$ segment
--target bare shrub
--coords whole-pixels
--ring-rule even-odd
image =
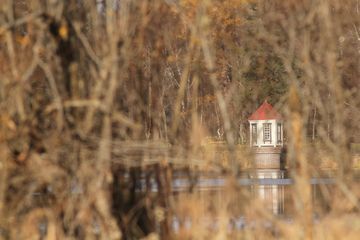
[[[138,238],[155,239],[256,238],[355,239],[359,232],[359,187],[358,179],[359,109],[360,3],[356,0],[335,1],[311,0],[268,1],[221,0],[142,1],[118,0],[80,1],[1,0],[0,9],[0,238],[7,239],[134,239]],[[252,155],[247,146],[247,117],[266,97],[286,118],[287,167],[295,183],[289,193],[292,197],[292,223],[274,216],[263,207],[263,202],[253,196],[251,189],[237,184],[237,178],[251,167]],[[223,177],[225,188],[216,192],[198,191],[195,185],[202,176]],[[330,186],[320,185],[315,199],[309,178],[326,174],[335,179],[335,184]],[[229,224],[242,217],[258,223],[239,231]],[[183,193],[173,194],[173,180],[184,178],[190,183]],[[174,218],[179,220],[179,231],[174,231]]]

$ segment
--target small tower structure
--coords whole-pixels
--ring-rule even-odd
[[[283,121],[281,115],[265,100],[261,106],[250,116],[248,120],[250,125],[250,145],[254,147],[283,147]]]
[[[259,178],[282,178],[284,174],[284,166],[281,155],[284,142],[283,139],[283,120],[281,115],[265,100],[262,104],[248,119],[250,127],[250,145],[254,153],[254,169],[256,173],[254,177]]]
[[[250,174],[250,178],[261,179],[267,178],[274,179],[283,179],[285,174],[283,160],[281,156],[284,142],[283,133],[283,119],[279,113],[265,100],[262,104],[248,119],[250,128],[250,145],[252,148],[254,155],[253,170]],[[284,211],[284,186],[273,184],[275,185],[260,185],[253,186],[254,193],[259,196],[260,199],[264,200],[265,206],[276,214],[282,214]]]

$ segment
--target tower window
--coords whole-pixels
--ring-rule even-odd
[[[264,143],[269,142],[271,143],[271,123],[264,123],[263,126],[263,137]]]
[[[251,124],[251,126],[252,140],[252,144],[256,145],[257,143],[257,125],[258,124],[255,123]]]
[[[277,142],[280,143],[282,142],[282,133],[281,135],[282,129],[282,125],[283,124],[279,123],[277,125]]]

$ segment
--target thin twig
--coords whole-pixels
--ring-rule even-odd
[[[26,24],[41,16],[44,13],[41,11],[36,11],[38,12],[34,12],[23,17],[18,19],[11,23],[7,23],[1,26],[0,27],[0,36],[4,34],[12,28],[14,28],[24,24]]]
[[[49,82],[50,87],[53,93],[54,99],[54,101],[56,105],[58,110],[58,114],[57,118],[58,128],[61,130],[63,128],[64,124],[64,119],[63,106],[61,98],[59,91],[57,87],[55,78],[50,68],[46,63],[41,60],[38,61],[40,67],[44,72]]]
[[[77,23],[73,23],[71,22],[76,34],[83,46],[85,50],[85,51],[93,62],[94,62],[97,68],[100,69],[101,67],[101,61],[96,54],[94,50],[91,46],[88,40],[85,35],[81,32],[80,27],[81,26]]]

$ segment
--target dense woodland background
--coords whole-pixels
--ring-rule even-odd
[[[286,1],[228,0],[99,0],[95,1],[76,0],[0,0],[0,239],[62,239],[66,238],[93,239],[134,239],[147,236],[184,239],[171,233],[171,214],[175,212],[170,183],[172,170],[181,167],[171,160],[175,154],[182,169],[216,169],[233,177],[250,158],[245,147],[248,140],[247,117],[267,98],[286,118],[288,163],[292,176],[297,180],[294,196],[297,213],[291,226],[285,227],[264,213],[260,214],[279,224],[279,233],[248,230],[238,236],[243,238],[270,237],[312,239],[323,235],[325,239],[337,239],[338,234],[348,234],[349,239],[359,233],[359,190],[353,169],[352,153],[357,151],[360,140],[360,98],[359,94],[360,58],[360,2],[356,0],[290,0]],[[335,169],[337,184],[324,203],[326,220],[313,227],[311,223],[313,212],[310,189],[306,181],[323,163],[322,159]],[[207,147],[209,139],[221,142],[225,147],[230,163],[224,164],[213,161],[213,149]],[[156,194],[138,192],[136,188],[142,174],[155,179],[161,190]],[[228,238],[226,227],[216,234],[198,229],[193,229],[188,239],[202,239],[211,236]],[[155,162],[147,163],[149,146],[157,149],[163,146],[165,150]],[[232,193],[243,189],[230,188],[226,203],[230,204]],[[220,212],[231,216],[231,208],[225,204]],[[128,149],[140,149],[130,157],[126,154]],[[196,208],[197,201],[189,199],[190,208]],[[190,159],[203,159],[207,164],[200,164]],[[47,227],[39,230],[39,225]]]

